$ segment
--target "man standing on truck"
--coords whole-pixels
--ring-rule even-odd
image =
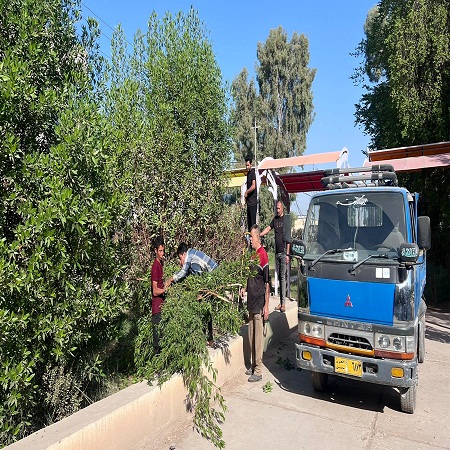
[[[286,290],[286,269],[289,262],[289,258],[290,244],[284,242],[284,209],[282,201],[278,199],[276,206],[277,215],[272,220],[269,225],[261,232],[260,236],[262,237],[269,233],[273,228],[275,233],[275,268],[280,284],[280,303],[274,309],[283,313],[285,312]]]
[[[260,381],[262,377],[263,334],[263,321],[268,319],[268,309],[270,292],[269,283],[269,265],[267,253],[261,244],[260,237],[260,230],[258,225],[253,225],[250,231],[251,244],[256,253],[253,255],[250,270],[251,275],[248,279],[246,288],[241,288],[241,298],[247,290],[247,307],[249,314],[248,333],[250,348],[251,367],[245,373],[249,376],[248,381],[253,382]]]
[[[245,161],[246,162],[247,176],[246,185],[247,189],[244,193],[244,197],[246,202],[247,208],[247,223],[249,232],[254,224],[256,224],[257,208],[257,190],[255,169],[252,166],[252,159],[248,156]]]

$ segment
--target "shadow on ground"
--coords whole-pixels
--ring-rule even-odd
[[[276,384],[283,390],[303,396],[319,399],[326,402],[377,412],[383,412],[386,408],[400,412],[399,394],[395,388],[329,375],[327,389],[323,392],[318,392],[314,390],[310,379],[311,371],[300,370],[296,367],[295,354],[295,344],[298,338],[297,330],[295,327],[288,336],[266,352],[264,358],[264,363],[269,372],[273,375]]]

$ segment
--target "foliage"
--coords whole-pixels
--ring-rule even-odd
[[[48,0],[37,3],[26,0],[0,1],[0,105],[0,175],[2,186],[0,202],[0,282],[2,289],[0,300],[0,443],[7,444],[69,411],[62,403],[74,401],[70,386],[85,387],[102,377],[98,349],[111,339],[127,307],[127,287],[123,280],[124,268],[127,264],[125,243],[122,239],[128,203],[125,195],[115,189],[114,155],[111,150],[113,130],[93,99],[91,72],[94,65],[96,28],[85,29],[81,40],[76,36],[77,1]],[[62,386],[55,398],[48,398],[45,386]],[[74,404],[81,404],[78,396]]]
[[[273,389],[273,384],[269,381],[263,385],[262,389],[264,393],[270,393]]]
[[[44,403],[49,415],[47,422],[52,423],[74,413],[80,409],[83,400],[82,395],[83,393],[79,385],[79,380],[76,380],[74,376],[71,372],[67,372],[63,366],[50,367],[44,374],[42,378],[42,386],[45,393]]]
[[[132,208],[130,223],[132,228],[133,254],[128,274],[132,290],[135,316],[138,320],[135,342],[135,363],[141,376],[158,378],[160,384],[177,372],[183,373],[195,412],[194,421],[199,430],[219,445],[223,445],[219,425],[224,415],[210,406],[210,399],[217,400],[223,412],[225,407],[220,392],[214,385],[215,371],[210,364],[203,328],[205,317],[210,312],[217,332],[236,332],[241,322],[237,305],[227,303],[227,286],[243,277],[241,263],[232,263],[242,251],[242,238],[239,225],[240,209],[234,206],[226,206],[221,202],[224,185],[223,171],[227,166],[230,152],[226,93],[221,86],[221,75],[210,43],[195,11],[191,10],[186,16],[180,13],[174,17],[168,12],[162,19],[152,13],[145,33],[139,31],[135,34],[132,55],[127,52],[128,42],[119,26],[113,37],[112,58],[106,80],[110,88],[105,98],[104,109],[115,130],[117,160],[125,175],[120,179],[121,189],[130,196]],[[152,243],[155,235],[163,235],[166,245],[166,256],[169,261],[175,259],[175,250],[181,241],[204,251],[220,263],[220,269],[202,277],[189,278],[183,283],[173,287],[165,302],[161,327],[164,331],[161,341],[162,351],[158,358],[152,355],[152,323],[149,315],[151,294],[150,273],[153,252]],[[203,374],[203,365],[211,372],[212,380]],[[165,264],[165,276],[170,276],[170,265]],[[199,292],[203,300],[198,301]]]
[[[259,223],[261,230],[268,226],[276,214],[273,196],[271,192],[270,193],[266,187],[261,187],[259,194]],[[263,243],[265,248],[270,250],[275,251],[275,234],[273,230],[270,233],[263,237]]]
[[[382,148],[442,141],[448,139],[449,106],[450,54],[450,20],[448,14],[449,5],[447,0],[383,0],[369,13],[365,26],[366,38],[358,45],[357,54],[365,59],[355,74],[355,78],[361,82],[365,73],[373,86],[366,86],[367,92],[357,107],[356,120],[371,134],[373,147]]]
[[[125,37],[119,27],[114,36],[112,63],[103,74],[103,60],[98,55],[98,26],[89,18],[87,27],[77,28],[80,0],[44,0],[37,4],[28,0],[0,1],[0,257],[0,445],[6,445],[96,399],[91,393],[103,390],[105,372],[133,371],[134,339],[139,327],[137,359],[140,364],[152,355],[145,354],[150,292],[151,241],[156,234],[163,234],[170,249],[174,249],[181,239],[206,251],[219,261],[231,261],[243,250],[239,232],[239,209],[222,205],[223,169],[227,166],[229,154],[226,93],[221,86],[221,75],[209,42],[195,11],[160,20],[153,14],[146,34],[136,33],[133,55],[127,53]],[[217,271],[204,301],[186,300],[194,312],[205,313],[210,309],[219,332],[236,330],[240,313],[226,302],[227,285],[242,278],[245,267],[229,263],[228,272]],[[224,405],[212,382],[193,371],[188,376],[199,429],[222,418],[209,405],[210,393]],[[185,338],[184,346],[200,347],[198,329]],[[177,328],[178,312],[167,306],[166,314],[176,319],[166,325]],[[195,379],[202,385],[197,397],[192,390]],[[161,366],[166,377],[176,367]],[[217,437],[220,430],[214,425],[210,432]],[[173,289],[174,300],[181,285]]]
[[[258,43],[257,56],[259,63],[257,67],[257,79],[263,106],[262,117],[264,130],[262,137],[263,147],[266,151],[270,149],[270,155],[276,158],[301,155],[306,147],[306,134],[313,120],[312,85],[316,70],[308,68],[309,60],[308,38],[304,35],[294,32],[289,43],[286,32],[280,26],[276,29],[270,30],[269,36],[264,44]]]
[[[168,12],[161,20],[155,13],[150,16],[147,33],[139,32],[135,34],[133,55],[126,55],[127,42],[120,29],[114,35],[113,60],[110,71],[111,89],[107,109],[112,122],[122,136],[123,164],[129,176],[127,189],[130,193],[133,204],[133,224],[137,240],[141,238],[141,231],[150,230],[146,241],[159,234],[165,238],[166,244],[173,248],[182,240],[202,248],[217,231],[215,226],[222,211],[223,171],[228,163],[229,153],[226,94],[221,85],[221,73],[214,56],[211,44],[195,11],[191,10],[186,16],[180,13],[174,17]],[[144,252],[149,253],[148,248],[142,248]],[[146,272],[141,266],[139,273]]]
[[[256,91],[255,82],[253,78],[248,81],[248,72],[245,67],[232,83],[231,90],[234,101],[234,107],[231,112],[231,121],[234,127],[235,141],[235,147],[234,151],[236,160],[243,162],[248,156],[254,160],[259,147],[256,139],[257,148],[255,150],[255,120],[259,127],[260,107],[259,97]]]
[[[257,54],[256,76],[259,90],[257,95],[253,80],[247,83],[247,69],[243,70],[232,83],[232,93],[235,105],[232,114],[235,138],[235,153],[237,159],[253,156],[254,151],[249,151],[255,146],[249,125],[253,126],[256,118],[257,131],[258,159],[268,156],[276,158],[301,155],[306,147],[306,134],[314,118],[311,87],[316,70],[308,68],[309,60],[308,39],[303,35],[298,35],[295,31],[289,42],[285,31],[280,27],[271,30],[265,43],[258,43]]]
[[[450,21],[448,0],[382,0],[368,15],[365,26],[365,37],[357,48],[357,55],[363,57],[363,62],[354,75],[355,80],[361,83],[366,75],[370,83],[356,108],[356,120],[372,138],[372,148],[388,148],[437,142],[449,140],[450,100]],[[450,210],[448,202],[443,202],[450,194],[447,169],[429,169],[421,174],[413,173],[400,176],[400,182],[412,191],[420,192],[419,213],[431,217],[433,241],[441,243],[430,251],[436,265],[449,265],[448,249],[450,244]]]
[[[162,309],[162,318],[160,326],[161,339],[160,344],[162,349],[160,355],[152,355],[152,333],[151,320],[147,317],[142,318],[139,324],[139,332],[136,344],[136,363],[139,369],[139,374],[149,379],[155,379],[159,386],[176,373],[181,373],[189,396],[190,407],[194,413],[194,424],[198,431],[221,449],[224,445],[220,424],[224,419],[226,405],[219,389],[215,384],[217,370],[212,365],[206,345],[205,324],[210,313],[213,318],[213,323],[217,342],[227,345],[219,338],[229,333],[236,334],[242,323],[242,312],[239,308],[238,295],[239,286],[245,284],[249,271],[249,258],[246,253],[239,261],[221,263],[215,271],[198,276],[190,276],[170,289]],[[211,401],[219,407],[211,406]]]

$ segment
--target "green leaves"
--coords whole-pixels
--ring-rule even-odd
[[[450,42],[449,34],[448,1],[414,0],[403,1],[391,0],[384,0],[369,12],[365,27],[366,37],[359,45],[357,55],[365,57],[362,66],[373,85],[367,86],[367,92],[361,100],[357,108],[356,119],[371,134],[374,148],[386,148],[404,145],[423,144],[448,140],[449,103],[448,98],[449,72],[448,65]]]
[[[290,41],[282,27],[270,30],[266,43],[258,43],[257,50],[258,63],[256,67],[256,77],[259,91],[257,94],[253,79],[247,84],[247,69],[243,70],[233,82],[232,92],[235,103],[232,118],[235,134],[235,153],[238,160],[254,156],[255,134],[254,128],[256,119],[257,157],[260,161],[266,156],[278,158],[301,155],[306,148],[306,135],[313,120],[312,85],[316,70],[309,68],[309,45],[307,37],[294,32]]]
[[[162,349],[160,355],[152,355],[149,351],[152,340],[152,330],[149,318],[140,319],[139,332],[136,342],[136,362],[140,374],[150,380],[155,379],[160,385],[176,373],[181,373],[188,391],[191,407],[194,412],[194,423],[199,432],[220,448],[224,446],[220,425],[223,421],[226,408],[220,389],[215,386],[216,370],[212,366],[206,344],[206,324],[210,313],[216,337],[237,333],[242,323],[242,312],[239,307],[238,295],[239,287],[245,284],[248,274],[249,256],[245,255],[242,259],[229,263],[222,263],[215,271],[199,276],[189,276],[182,283],[174,285],[170,290],[162,309],[162,319],[159,329],[162,337],[160,343]],[[219,409],[211,406],[217,402]]]
[[[77,2],[48,0],[36,4],[26,0],[1,3],[0,76],[3,81],[0,85],[0,180],[3,188],[0,192],[0,280],[2,287],[0,298],[0,439],[2,445],[13,441],[44,424],[46,417],[50,417],[44,398],[44,374],[59,366],[63,378],[68,371],[79,387],[87,384],[99,366],[98,354],[110,339],[115,325],[128,307],[128,288],[125,280],[125,266],[129,263],[124,249],[125,240],[113,239],[119,233],[124,233],[129,202],[125,194],[115,189],[115,155],[113,149],[114,130],[108,120],[102,115],[89,87],[89,75],[81,62],[83,51],[75,32],[72,9]]]
[[[148,31],[136,34],[133,55],[127,55],[127,43],[120,29],[114,34],[113,59],[109,77],[113,80],[108,96],[107,110],[112,122],[125,139],[121,143],[124,168],[129,177],[126,189],[131,195],[134,206],[134,224],[136,228],[147,227],[153,235],[160,234],[164,236],[169,247],[176,248],[179,239],[192,242],[203,248],[211,234],[211,225],[217,221],[222,209],[220,200],[223,186],[223,172],[229,156],[228,132],[226,118],[227,110],[225,93],[221,87],[221,73],[215,60],[211,45],[196,12],[192,10],[187,14],[178,13],[174,18],[170,13],[160,19],[154,14],[150,17]]]
[[[76,34],[79,0],[43,0],[37,4],[28,0],[0,1],[0,248],[0,444],[8,444],[90,402],[83,390],[96,388],[108,366],[133,368],[131,345],[139,318],[136,358],[140,368],[147,370],[150,324],[144,314],[148,311],[151,289],[146,281],[152,252],[149,244],[156,233],[165,235],[168,253],[174,251],[180,240],[195,244],[219,261],[232,260],[240,250],[238,209],[222,205],[223,173],[230,155],[226,95],[210,43],[195,11],[159,20],[152,14],[146,34],[136,33],[134,53],[130,56],[120,27],[114,37],[112,62],[106,73],[96,50],[97,24],[92,20]],[[184,369],[199,416],[209,418],[213,435],[220,440],[220,430],[214,421],[223,419],[222,413],[210,408],[209,399],[216,399],[224,411],[223,400],[211,381],[199,375],[205,365],[214,377],[202,331],[204,315],[212,312],[218,331],[237,331],[240,315],[233,302],[223,301],[229,294],[224,287],[246,277],[239,263],[205,278],[206,286],[195,279],[185,285],[184,302],[177,304],[179,286],[173,289],[174,311],[167,307],[166,325],[179,340],[173,347],[167,339],[166,359],[151,370],[169,377],[174,371]],[[120,347],[125,340],[129,348]]]

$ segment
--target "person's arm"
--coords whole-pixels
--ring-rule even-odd
[[[269,283],[265,283],[265,302],[263,311],[264,319],[265,320],[267,320],[269,315],[269,304],[270,292],[270,288]]]
[[[152,288],[153,296],[157,297],[165,293],[165,288],[160,288],[156,285],[159,283],[155,280],[153,280],[152,283]]]
[[[173,275],[172,277],[171,277],[167,280],[166,280],[164,284],[164,288],[165,290],[173,283],[174,279]]]
[[[192,259],[192,252],[188,250],[187,252],[185,261],[180,271],[175,274],[171,277],[172,282],[178,282],[185,278],[188,274]]]
[[[264,320],[267,320],[269,315],[269,303],[270,293],[269,272],[269,265],[267,253],[264,250],[264,259],[266,263],[264,264],[263,269],[263,280],[265,284],[265,299],[263,311]]]
[[[260,237],[263,237],[269,233],[272,229],[270,225],[268,226],[260,233]]]
[[[290,243],[286,243],[286,264],[289,264],[290,254]]]
[[[251,185],[245,192],[244,196],[247,198],[248,194],[255,190],[256,188],[256,175],[253,175],[252,178],[253,178],[252,181]],[[252,173],[254,174],[254,172]]]
[[[218,264],[210,257],[206,255],[205,256],[207,267],[207,271],[210,272],[218,268]]]
[[[256,189],[256,180],[252,180],[252,184],[251,184],[250,188],[247,189],[245,195],[247,197],[249,193],[250,193]]]

